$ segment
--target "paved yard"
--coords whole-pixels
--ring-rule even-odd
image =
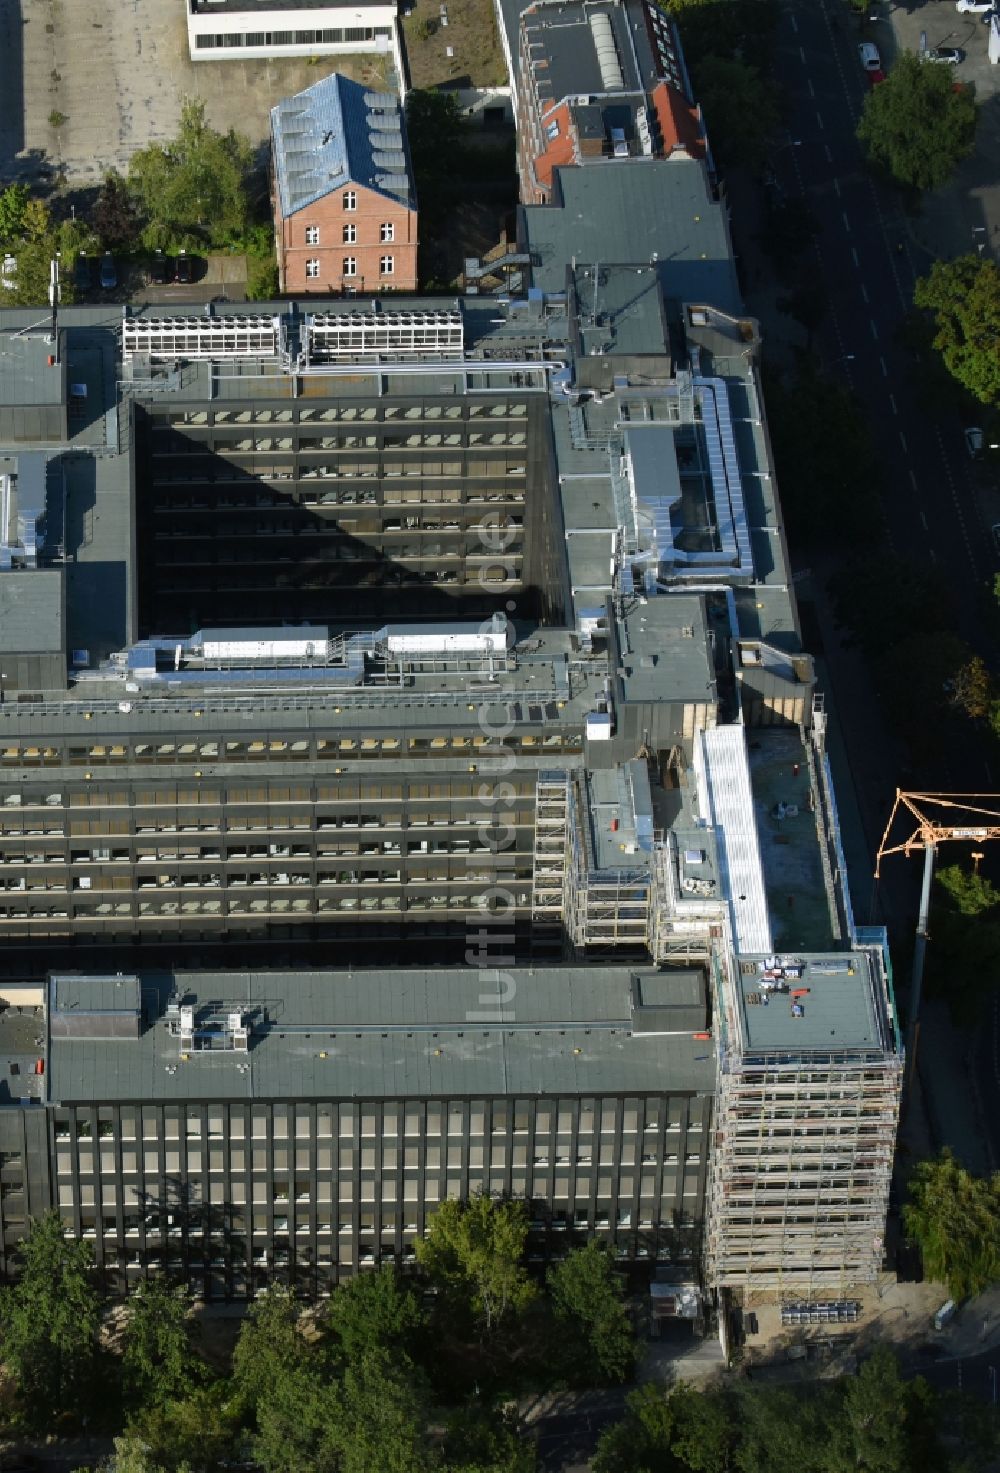
[[[169,139],[175,133],[184,96],[204,98],[209,123],[222,130],[234,126],[260,145],[266,140],[268,110],[279,98],[304,88],[336,68],[367,83],[384,83],[386,61],[376,55],[275,61],[190,62],[187,52],[184,0],[51,0],[0,0],[0,180],[33,176],[47,162],[77,187],[99,182],[107,166],[125,167],[132,153],[152,141]]]

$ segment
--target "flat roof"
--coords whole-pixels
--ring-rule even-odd
[[[529,7],[521,16],[520,24],[529,46],[535,74],[535,81],[543,108],[571,95],[592,94],[610,94],[614,101],[623,101],[628,92],[643,92],[643,80],[637,68],[626,10],[620,0],[609,0],[598,4],[570,0],[557,6],[545,3]],[[610,30],[617,67],[607,71],[598,54],[594,20],[604,17],[598,24]]]
[[[746,1051],[762,1050],[793,1054],[802,1051],[881,1050],[887,1046],[886,1004],[871,952],[861,951],[822,953],[794,953],[741,955],[737,962],[738,996]]]
[[[651,975],[651,967],[565,966],[517,968],[497,973],[473,968],[266,973],[255,972],[147,974],[141,978],[144,1014],[158,1017],[138,1038],[109,1041],[52,1037],[48,1063],[49,1099],[60,1102],[174,1101],[563,1094],[711,1093],[714,1085],[715,1054],[688,1033],[633,1034],[631,1021],[633,977]],[[206,1050],[181,1059],[179,1040],[163,1014],[170,996],[194,1007],[196,1028],[201,1015],[242,1011],[252,1026],[249,1052]],[[690,988],[682,983],[679,1000],[691,1006]]]
[[[532,258],[532,283],[548,293],[565,291],[567,265],[575,255],[577,260],[647,263],[655,262],[666,299],[708,302],[733,315],[743,310],[722,204],[711,196],[704,162],[676,154],[668,159],[647,158],[595,160],[586,167],[556,168],[552,204],[523,206],[522,213],[526,246]]]
[[[717,697],[713,654],[711,649],[704,596],[679,592],[651,597],[632,607],[621,620],[623,664],[619,676],[621,691],[625,700],[640,702],[714,702]]]
[[[32,568],[0,570],[0,654],[46,654],[60,652],[65,646],[63,624],[63,569]]]
[[[570,275],[577,303],[575,321],[583,355],[669,355],[668,330],[664,315],[659,272],[652,266],[579,264]]]

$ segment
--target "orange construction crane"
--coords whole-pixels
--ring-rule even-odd
[[[943,794],[907,792],[897,789],[895,801],[876,858],[875,878],[879,879],[882,859],[900,853],[908,857],[921,848],[924,854],[922,885],[913,962],[909,1018],[906,1040],[908,1082],[912,1084],[919,1033],[919,1015],[926,948],[932,879],[937,847],[942,842],[958,840],[978,844],[991,839],[1000,839],[1000,794]],[[889,842],[898,816],[908,813],[917,826],[899,842]]]

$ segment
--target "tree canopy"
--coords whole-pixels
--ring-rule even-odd
[[[443,1202],[431,1220],[426,1236],[416,1244],[417,1260],[425,1273],[457,1307],[468,1308],[488,1336],[507,1315],[524,1310],[537,1293],[522,1263],[529,1224],[525,1204],[516,1200],[499,1200],[481,1193],[464,1203],[453,1199]]]
[[[249,182],[254,153],[249,140],[232,130],[223,135],[206,124],[204,102],[186,98],[182,106],[179,135],[165,146],[155,142],[134,154],[128,166],[128,184],[145,221],[141,239],[148,248],[172,248],[225,243],[243,235],[252,220]]]
[[[609,1381],[624,1381],[633,1369],[636,1355],[633,1332],[615,1273],[615,1260],[609,1249],[593,1239],[582,1247],[572,1251],[548,1271],[547,1284],[558,1336],[570,1375],[587,1383],[594,1381],[595,1371]]]
[[[736,57],[707,55],[698,66],[698,97],[708,121],[710,139],[715,156],[723,166],[759,167],[767,158],[772,137],[778,121],[777,101],[773,86],[756,68]]]
[[[139,1406],[165,1403],[189,1392],[199,1379],[202,1366],[193,1347],[189,1300],[183,1290],[174,1290],[160,1279],[151,1279],[139,1287],[129,1301],[128,1316],[123,1338],[122,1373],[126,1400]]]
[[[52,1212],[37,1220],[21,1247],[22,1269],[20,1278],[11,1286],[0,1289],[0,1356],[16,1377],[26,1424],[47,1430],[59,1414],[80,1412],[91,1386],[96,1362],[99,1321],[99,1300],[92,1283],[92,1254],[89,1243],[68,1239],[58,1213]]]
[[[697,1391],[681,1383],[665,1394],[649,1383],[629,1394],[625,1417],[602,1434],[593,1473],[776,1473],[958,1473],[985,1464],[996,1447],[996,1426],[981,1427],[964,1402],[933,1391],[921,1378],[903,1380],[895,1357],[887,1347],[878,1347],[856,1372],[833,1382],[789,1386],[743,1382]]]
[[[946,1148],[935,1158],[918,1162],[908,1184],[908,1200],[903,1209],[904,1227],[920,1246],[926,1275],[947,1285],[951,1296],[959,1301],[974,1295],[1000,1280],[1000,1172],[978,1178],[961,1165]]]
[[[917,281],[914,299],[917,306],[931,313],[935,329],[933,343],[950,374],[984,405],[1000,405],[1000,270],[991,259],[969,253],[951,261],[935,261],[928,276]],[[946,68],[927,68],[942,71]]]
[[[884,82],[868,91],[856,133],[869,158],[904,185],[922,191],[940,188],[952,175],[958,163],[972,152],[975,139],[977,109],[973,90],[967,85],[956,86],[950,67],[925,63],[912,53],[901,50]]]

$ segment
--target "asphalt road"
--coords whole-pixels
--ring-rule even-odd
[[[981,637],[977,606],[978,589],[997,567],[987,530],[982,524],[961,426],[948,411],[940,418],[919,398],[912,357],[895,343],[897,330],[912,301],[914,280],[929,264],[917,258],[896,191],[877,182],[865,166],[854,132],[868,85],[857,56],[858,27],[840,0],[821,5],[797,1],[783,11],[776,67],[789,94],[788,137],[775,158],[775,170],[789,192],[805,196],[820,226],[815,245],[818,272],[829,307],[817,336],[818,350],[828,369],[845,376],[866,406],[886,471],[885,508],[890,548],[904,558],[943,569],[954,587],[961,633],[975,646]],[[978,773],[964,766],[940,790],[994,783],[980,756]],[[858,527],[858,543],[863,546],[866,529]]]
[[[884,511],[889,548],[899,557],[941,572],[953,592],[959,634],[996,667],[998,652],[987,643],[981,616],[983,591],[1000,566],[980,510],[974,467],[965,447],[962,425],[949,405],[937,406],[920,384],[919,366],[897,340],[898,330],[911,306],[915,278],[927,271],[931,259],[916,245],[898,193],[867,170],[855,131],[868,84],[858,58],[859,26],[842,0],[789,0],[781,12],[774,67],[787,99],[787,130],[771,161],[781,190],[805,199],[818,225],[814,246],[816,279],[828,308],[814,337],[814,352],[828,374],[848,382],[866,412],[885,469]],[[940,792],[990,792],[1000,788],[1000,767],[988,738],[971,726],[958,730],[941,760],[931,770],[903,769],[900,751],[882,721],[871,676],[841,644],[824,597],[817,598],[830,685],[868,845],[884,826],[887,800],[897,786]],[[978,1096],[995,1159],[1000,1163],[1000,1016],[985,1020],[973,1056]],[[913,935],[919,865],[890,860],[878,896],[878,910],[895,940]],[[748,225],[735,211],[734,233],[749,255]],[[955,254],[968,248],[967,221],[956,223]],[[860,525],[854,543],[862,553],[869,532]],[[969,1093],[967,1080],[955,1078],[954,1089]]]

